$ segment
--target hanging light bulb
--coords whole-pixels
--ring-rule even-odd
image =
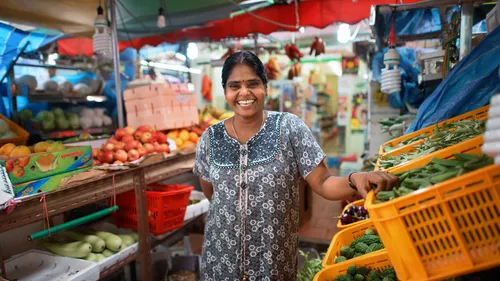
[[[340,43],[344,44],[349,42],[351,36],[351,32],[349,24],[347,24],[343,23],[339,25],[337,32],[337,41]]]
[[[164,15],[164,11],[163,7],[160,7],[158,13],[157,27],[160,28],[164,28],[166,25],[165,17]]]
[[[383,93],[390,94],[397,93],[401,91],[401,78],[400,69],[397,67],[400,61],[400,57],[395,48],[396,40],[394,28],[395,22],[395,18],[394,16],[390,34],[389,49],[385,55],[383,61],[386,67],[382,71],[382,79],[381,90]]]
[[[95,33],[93,36],[93,41],[94,53],[95,53],[105,58],[112,58],[112,49],[111,34],[107,19],[103,14],[103,9],[100,5],[97,9],[97,16],[94,21]]]
[[[190,59],[194,59],[198,57],[198,48],[196,43],[192,42],[191,41],[188,45],[187,50],[187,57]]]
[[[298,29],[298,30],[300,33],[304,33],[305,31],[305,26],[304,28],[303,26]]]

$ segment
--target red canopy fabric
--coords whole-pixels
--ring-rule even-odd
[[[176,43],[183,40],[196,41],[207,39],[218,40],[228,37],[244,37],[253,33],[269,34],[278,30],[295,31],[296,20],[295,13],[295,5],[278,4],[270,6],[253,12],[254,15],[247,13],[223,20],[212,21],[200,27],[182,29],[177,31],[162,35],[141,38],[120,42],[120,50],[130,47],[138,49],[145,45],[155,46],[163,42]],[[378,4],[393,4],[396,0],[304,0],[299,2],[299,12],[300,26],[312,26],[318,28],[324,28],[332,23],[339,22],[354,24],[368,17],[370,13],[370,6]],[[58,40],[58,52],[63,55],[85,55],[89,56],[93,54],[92,40],[87,38],[70,38]],[[262,19],[263,18],[289,27],[284,27]],[[406,0],[405,3],[418,2],[418,0]]]

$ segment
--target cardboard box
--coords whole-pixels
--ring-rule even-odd
[[[88,167],[92,165],[92,148],[89,146],[80,146],[76,147],[67,146],[64,150],[46,153],[39,153],[16,157],[0,157],[0,165],[6,167],[10,180],[13,185],[49,177],[55,175],[64,173],[83,168]]]
[[[195,94],[189,91],[187,85],[183,84],[179,85],[168,85],[161,87],[158,85],[145,86],[129,90],[129,99],[124,101],[127,114],[127,122],[129,126],[137,127],[144,125],[148,125],[158,130],[164,130],[188,127],[198,124],[199,120]]]
[[[15,185],[14,187],[15,191],[15,197],[21,197],[31,195],[42,192],[46,192],[58,190],[62,186],[64,186],[65,182],[71,177],[77,174],[81,173],[90,169],[90,167],[89,167],[76,170],[39,179]]]

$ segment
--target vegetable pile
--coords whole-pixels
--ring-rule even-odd
[[[407,125],[408,125],[412,122],[411,121],[415,119],[416,115],[401,115],[403,116],[392,117],[380,119],[379,122],[381,125],[382,131],[388,133],[393,137],[397,137],[401,136],[404,132],[404,123],[408,121]]]
[[[370,253],[378,250],[385,249],[380,238],[373,229],[367,229],[362,237],[356,239],[348,246],[344,246],[340,248],[340,256],[336,256],[334,259],[335,264]]]
[[[62,239],[71,240],[71,242],[65,242],[43,241],[40,243],[48,250],[57,255],[75,258],[79,258],[94,262],[99,262],[108,257],[113,255],[138,241],[138,235],[135,233],[114,235],[113,233],[101,231],[88,231],[80,232],[68,230],[69,231],[62,232],[58,237]]]
[[[303,251],[299,251],[299,254],[304,257],[304,263],[302,269],[298,272],[297,277],[297,281],[309,281],[313,280],[316,274],[323,269],[322,264],[321,266],[322,261],[319,259],[309,259],[308,257],[309,253],[305,254]]]
[[[334,278],[334,281],[365,281],[363,280],[370,281],[394,281],[398,280],[395,271],[392,267],[384,269],[381,271],[375,270],[377,269],[372,270],[366,266],[359,267],[359,269],[356,265],[352,265],[347,269],[347,273],[344,275],[338,276]]]
[[[483,134],[485,130],[485,120],[463,120],[448,124],[444,124],[440,130],[436,123],[435,129],[435,133],[427,138],[422,144],[415,146],[415,151],[405,153],[395,156],[389,154],[380,158],[380,166],[384,169],[388,169],[401,164],[450,146],[454,145]]]
[[[345,210],[340,219],[342,224],[346,225],[359,221],[364,220],[369,218],[369,215],[367,210],[362,206],[357,207],[353,205],[352,205],[347,209]]]
[[[385,202],[405,195],[413,192],[419,189],[427,187],[447,180],[452,178],[484,167],[493,164],[493,159],[485,155],[457,154],[453,154],[455,158],[453,159],[445,159],[433,158],[430,163],[425,166],[409,170],[395,175],[399,177],[400,181],[400,185],[392,190],[390,191],[381,191],[376,196],[375,204]]]

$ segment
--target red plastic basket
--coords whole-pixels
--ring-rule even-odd
[[[189,196],[194,187],[182,185],[169,185],[153,184],[148,186],[146,193],[149,227],[151,232],[156,235],[162,234],[175,229],[183,225],[186,209],[189,202]],[[117,205],[121,208],[116,212],[112,216],[115,223],[118,227],[137,230],[137,223],[135,191],[128,191],[117,196]]]

